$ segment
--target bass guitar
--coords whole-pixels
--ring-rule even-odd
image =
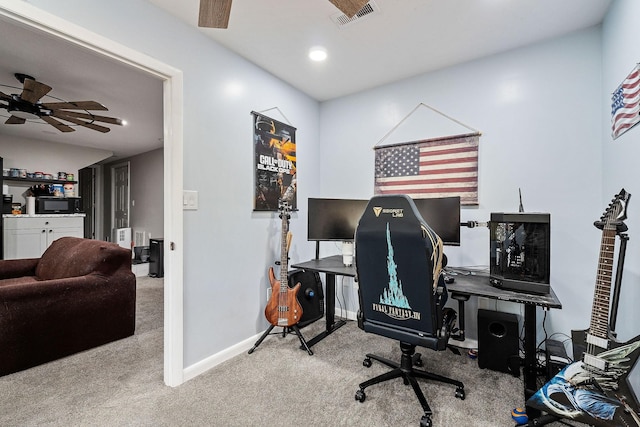
[[[537,408],[560,418],[573,419],[590,425],[603,426],[640,427],[640,365],[636,366],[640,353],[640,335],[625,343],[618,342],[610,328],[609,317],[612,275],[616,235],[627,230],[625,223],[627,206],[630,195],[623,189],[614,198],[599,221],[595,222],[596,227],[601,228],[602,233],[591,319],[588,331],[571,331],[575,349],[583,349],[582,360],[572,363],[560,372],[530,398],[526,405]],[[574,354],[576,360],[581,356]]]
[[[266,318],[273,326],[290,327],[297,324],[302,317],[303,311],[297,297],[301,284],[299,283],[292,287],[288,287],[288,246],[290,207],[286,200],[279,201],[279,213],[282,220],[281,237],[280,281],[276,279],[273,267],[269,268],[269,279],[272,290],[271,296],[265,308],[265,314]]]

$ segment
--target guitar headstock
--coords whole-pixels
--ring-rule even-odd
[[[631,195],[622,188],[619,193],[615,196],[601,217],[595,224],[598,228],[608,227],[606,228],[614,228],[618,231],[626,231],[627,229],[623,222],[627,217],[627,205]]]

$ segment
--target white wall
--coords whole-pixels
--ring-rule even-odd
[[[620,340],[625,341],[639,334],[638,325],[640,321],[638,317],[637,303],[640,299],[640,266],[636,261],[640,255],[640,207],[637,202],[640,195],[640,170],[637,163],[640,158],[640,125],[631,129],[614,141],[611,136],[611,94],[631,71],[640,60],[640,46],[637,42],[638,17],[640,17],[640,2],[633,0],[615,0],[603,24],[603,86],[601,96],[603,130],[601,134],[603,163],[603,189],[599,213],[603,212],[614,195],[624,188],[632,195],[629,205],[627,223],[629,239],[626,256],[617,326]]]
[[[423,75],[354,95],[322,103],[320,168],[322,176],[318,197],[369,198],[373,193],[374,154],[372,149],[391,129],[420,103],[424,103],[481,132],[479,155],[479,207],[462,208],[462,220],[488,221],[491,212],[518,212],[518,188],[522,189],[524,207],[527,211],[550,212],[552,220],[551,283],[564,306],[564,310],[551,310],[547,320],[547,331],[568,333],[573,328],[583,329],[589,321],[582,308],[592,300],[582,289],[592,286],[599,235],[593,231],[592,223],[600,215],[601,189],[601,61],[599,28],[592,28],[562,38]],[[464,228],[461,247],[446,247],[451,266],[488,266],[488,229]],[[411,140],[436,136],[446,133],[464,133],[468,130],[422,108],[399,128],[400,138]],[[505,311],[521,312],[520,306],[502,302],[487,301],[479,303]],[[469,337],[475,337],[473,312],[468,309]],[[384,143],[395,142],[395,131]]]
[[[149,238],[164,238],[163,185],[163,149],[156,149],[139,155],[119,160],[115,163],[106,165],[107,170],[113,165],[129,161],[130,180],[129,184],[130,188],[129,226],[135,231],[146,232],[147,236],[146,246]],[[111,186],[107,185],[109,194]],[[110,170],[106,173],[110,178]]]
[[[297,129],[298,181],[298,200],[303,201],[316,190],[319,171],[316,164],[318,141],[318,103],[257,67],[218,45],[197,31],[143,0],[88,1],[84,0],[45,1],[33,0],[31,4],[184,71],[184,189],[199,191],[199,210],[184,212],[184,366],[188,367],[266,329],[267,324],[263,312],[266,302],[267,270],[279,256],[280,221],[274,213],[253,213],[253,155],[251,110],[262,111],[277,106]],[[290,226],[295,238],[291,250],[292,263],[313,258],[313,246],[306,242],[306,203],[300,203],[300,212],[293,215]]]

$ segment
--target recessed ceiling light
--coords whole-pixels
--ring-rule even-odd
[[[327,52],[325,48],[321,47],[314,47],[310,49],[309,54],[309,58],[312,60],[317,62],[326,60],[327,56]]]

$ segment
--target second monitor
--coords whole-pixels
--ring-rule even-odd
[[[352,199],[308,198],[308,241],[352,241],[359,220],[367,206],[368,200]],[[460,246],[460,197],[455,197],[438,198],[414,199],[415,204],[424,220],[440,237],[445,245]]]

